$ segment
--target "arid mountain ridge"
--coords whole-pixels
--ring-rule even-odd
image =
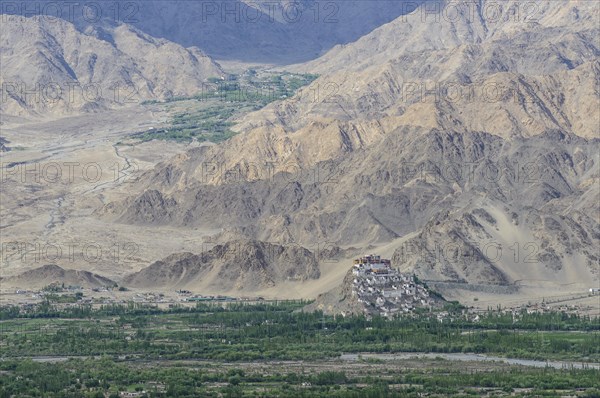
[[[222,291],[239,290],[253,291],[263,288],[270,287],[281,282],[291,280],[303,281],[318,278],[320,274],[317,261],[314,254],[304,248],[276,245],[262,242],[250,241],[231,241],[224,245],[217,245],[213,248],[197,255],[190,253],[174,254],[160,261],[156,262],[136,273],[128,276],[123,281],[126,285],[136,287],[154,287],[158,285],[167,285],[173,287],[185,287],[197,289],[202,286],[219,289]]]
[[[291,99],[279,101],[240,119],[235,127],[238,135],[220,145],[197,147],[158,165],[128,188],[128,197],[102,206],[94,213],[101,221],[148,227],[169,225],[180,228],[221,230],[211,238],[222,248],[238,247],[233,242],[245,242],[235,256],[218,257],[233,250],[173,254],[128,277],[127,282],[136,286],[198,286],[229,290],[246,290],[271,286],[289,278],[317,278],[321,254],[312,249],[323,244],[342,252],[346,247],[365,251],[380,247],[392,248],[394,266],[427,280],[497,286],[583,286],[598,280],[600,229],[599,109],[600,91],[599,7],[594,2],[565,0],[538,2],[534,13],[493,20],[486,12],[493,2],[482,0],[452,18],[426,18],[422,8],[388,22],[352,43],[338,46],[314,61],[284,68],[291,71],[317,73],[322,76]],[[294,247],[294,264],[291,268],[278,256],[260,254],[270,247],[285,252]],[[506,2],[505,9],[521,3]]]
[[[142,2],[93,3],[89,7],[86,3],[66,4],[57,3],[50,0],[43,0],[26,7],[20,4],[3,6],[3,12],[11,14],[28,14],[37,13],[51,20],[58,16],[74,24],[83,31],[90,27],[103,26],[107,23],[122,23],[132,26],[149,35],[176,43],[184,47],[197,47],[215,59],[247,63],[286,65],[315,59],[336,45],[351,43],[379,26],[415,9],[424,0],[349,0],[341,2],[324,2],[313,0],[230,0],[218,2],[207,1],[155,0]]]
[[[598,255],[593,251],[600,237],[598,208],[598,85],[599,79],[597,9],[591,2],[543,2],[536,22],[497,23],[492,29],[485,20],[423,22],[419,11],[386,24],[351,45],[338,48],[297,70],[322,72],[322,76],[295,98],[276,103],[243,119],[237,127],[241,134],[219,146],[198,149],[159,165],[139,181],[140,193],[122,202],[108,204],[99,214],[119,222],[144,225],[219,226],[225,231],[217,239],[249,238],[272,242],[314,246],[315,242],[362,246],[402,240],[394,257],[396,266],[416,272],[425,279],[490,284],[511,284],[537,280],[553,283],[582,282],[597,277]],[[444,90],[419,90],[433,83],[436,88],[444,83],[458,85],[470,93],[486,87],[505,88],[491,98],[463,96],[457,99]],[[308,95],[329,84],[336,93],[325,98]],[[527,255],[509,256],[509,246],[526,245]],[[488,244],[503,248],[503,255],[496,259],[484,250]],[[543,37],[553,37],[550,47]],[[434,255],[438,248],[452,248]],[[413,91],[407,96],[407,83]]]
[[[116,107],[137,105],[144,100],[165,98],[181,95],[194,95],[201,91],[208,77],[220,76],[224,73],[219,65],[197,48],[185,48],[163,39],[156,39],[126,24],[118,23],[89,27],[82,31],[68,21],[37,16],[28,18],[2,15],[3,22],[1,43],[2,51],[0,82],[3,88],[1,110],[4,114],[17,115],[65,115],[83,112],[96,112]]]

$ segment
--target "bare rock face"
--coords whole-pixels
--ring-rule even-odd
[[[131,219],[141,220],[145,223],[167,223],[172,220],[172,214],[177,207],[177,202],[171,198],[166,198],[160,191],[154,190],[149,190],[144,192],[141,196],[132,201],[131,207],[136,209],[136,213],[131,215]]]
[[[424,17],[425,7],[382,26],[352,44],[337,47],[318,59],[292,69],[297,71],[318,73],[322,76],[292,99],[274,104],[245,118],[236,129],[244,133],[232,140],[231,147],[236,152],[214,155],[230,162],[229,167],[244,161],[252,161],[257,155],[284,164],[291,162],[303,166],[343,155],[350,151],[363,149],[400,126],[466,132],[486,132],[506,138],[536,135],[555,129],[590,138],[598,137],[598,94],[595,88],[600,80],[598,61],[600,50],[594,38],[600,33],[597,24],[599,10],[593,2],[573,2],[565,0],[539,2],[534,23],[503,16],[497,23],[479,16],[498,3],[490,1],[471,2],[459,17],[449,18],[442,14]],[[547,37],[553,37],[557,45],[547,46]],[[519,4],[507,2],[505,12]],[[432,2],[430,8],[440,7],[441,2]],[[257,152],[244,151],[244,147],[250,147]],[[313,137],[319,137],[317,146]]]
[[[438,63],[422,64],[405,62],[406,69],[413,76],[436,75],[440,77],[451,75],[461,68],[465,80],[482,73],[510,71],[525,74],[537,71],[542,75],[552,71],[572,69],[591,58],[598,47],[592,38],[597,29],[598,7],[592,3],[573,0],[543,1],[536,3],[535,10],[526,10],[523,4],[516,1],[508,1],[500,5],[495,1],[483,0],[466,4],[432,1],[380,27],[351,44],[337,46],[319,59],[298,67],[322,73],[331,73],[335,70],[334,65],[343,71],[375,70],[389,61],[409,61],[417,57],[421,59],[442,59],[446,61],[442,66]],[[545,42],[551,33],[560,45],[547,47]]]
[[[0,75],[3,91],[3,100],[0,108],[3,113],[15,115],[26,115],[31,113],[60,115],[86,111],[93,112],[117,106],[135,105],[146,99],[162,99],[173,96],[197,94],[207,78],[222,75],[221,68],[197,48],[187,49],[167,40],[154,38],[128,25],[121,23],[108,23],[79,30],[75,25],[65,20],[40,16],[29,18],[3,15],[2,35],[0,41],[2,48],[2,70]]]
[[[47,265],[28,271],[22,273],[18,275],[6,278],[2,278],[2,284],[22,288],[38,288],[49,285],[53,283],[76,286],[87,288],[93,288],[107,286],[113,286],[117,283],[110,279],[88,271],[64,269],[58,265]]]
[[[126,277],[124,282],[127,286],[140,287],[166,286],[173,287],[192,287],[223,291],[235,290],[244,291],[250,291],[273,286],[278,283],[291,280],[298,281],[317,279],[320,275],[315,255],[306,249],[295,246],[284,246],[255,241],[246,241],[232,241],[222,245],[217,245],[212,249],[197,255],[189,253],[173,254],[162,260],[156,262],[136,273]]]

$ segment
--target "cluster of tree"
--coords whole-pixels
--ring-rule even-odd
[[[0,347],[0,354],[7,357],[41,355],[128,355],[151,359],[210,359],[232,361],[271,359],[312,359],[337,357],[345,352],[400,352],[483,353],[530,359],[566,359],[592,361],[600,359],[600,334],[597,330],[597,320],[573,315],[553,314],[522,314],[517,318],[491,312],[475,322],[462,318],[441,322],[427,314],[414,317],[397,319],[325,316],[320,312],[309,313],[297,311],[305,302],[290,302],[253,304],[234,303],[225,305],[221,304],[200,303],[195,307],[177,307],[166,310],[133,304],[125,306],[106,306],[96,309],[86,306],[61,309],[41,306],[37,311],[18,315],[13,308],[6,309],[0,331],[6,343]],[[52,316],[52,323],[42,322],[44,316]],[[30,322],[24,321],[23,316],[39,319]],[[45,308],[50,312],[40,313]]]
[[[0,398],[33,396],[50,398],[85,397],[118,397],[121,391],[135,391],[143,393],[145,397],[240,397],[255,396],[260,390],[260,396],[311,397],[336,397],[341,398],[362,397],[475,396],[480,396],[483,389],[487,391],[494,390],[494,396],[555,396],[558,389],[562,395],[569,394],[585,397],[597,397],[600,390],[600,372],[596,370],[567,370],[524,368],[470,372],[456,370],[451,365],[440,363],[439,368],[423,369],[408,369],[395,373],[379,373],[349,376],[344,371],[310,371],[267,374],[211,364],[190,368],[183,366],[149,366],[132,362],[118,363],[107,357],[96,360],[70,360],[56,364],[9,360],[0,362]],[[517,388],[531,389],[528,393],[514,394]]]

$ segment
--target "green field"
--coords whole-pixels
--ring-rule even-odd
[[[172,111],[173,115],[169,121],[169,126],[135,133],[130,137],[137,142],[144,142],[154,140],[162,140],[182,142],[190,142],[194,140],[201,142],[221,142],[236,134],[230,129],[234,124],[234,120],[238,117],[261,108],[274,101],[291,97],[302,87],[306,86],[316,79],[317,75],[267,72],[251,73],[247,72],[241,75],[233,77],[233,81],[227,80],[223,81],[216,78],[210,79],[198,94],[190,97],[173,97],[163,102],[149,101],[142,103],[145,105],[160,106]],[[186,110],[176,110],[182,107]]]

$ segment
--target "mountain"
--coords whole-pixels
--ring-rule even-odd
[[[352,42],[384,23],[388,22],[412,9],[422,1],[388,0],[352,0],[341,2],[322,2],[314,0],[261,0],[257,1],[235,0],[234,1],[209,3],[180,1],[155,1],[141,7],[138,27],[154,36],[166,38],[186,46],[198,46],[217,59],[270,64],[287,64],[315,59],[335,45]]]
[[[54,283],[63,284],[66,286],[79,286],[87,288],[93,288],[105,286],[113,286],[117,283],[110,279],[91,272],[67,269],[64,269],[56,265],[44,265],[44,266],[28,271],[12,277],[5,278],[1,278],[3,284],[17,287],[26,288],[36,287],[39,288]]]
[[[185,48],[163,39],[156,39],[126,24],[115,23],[78,30],[75,25],[65,20],[37,16],[28,18],[3,15],[2,36],[0,40],[2,69],[0,75],[0,82],[3,88],[3,97],[0,110],[7,114],[20,115],[51,112],[55,114],[65,114],[81,111],[97,111],[121,105],[131,105],[147,99],[161,99],[173,96],[197,94],[208,77],[222,76],[221,67],[197,48]]]
[[[539,3],[535,19],[509,20],[493,23],[482,16],[493,1],[476,1],[474,13],[439,20],[423,18],[422,8],[391,22],[351,44],[336,48],[319,60],[294,68],[323,74],[313,84],[289,100],[280,101],[242,119],[236,127],[240,134],[221,145],[194,149],[158,165],[142,177],[129,198],[106,205],[96,213],[105,219],[128,224],[223,228],[222,240],[232,236],[281,244],[293,243],[310,247],[327,241],[339,246],[395,245],[395,263],[404,271],[412,271],[429,280],[498,285],[539,283],[584,285],[597,278],[598,255],[593,250],[600,242],[598,135],[600,66],[598,60],[598,4],[565,0]],[[494,257],[490,248],[502,247],[502,257]],[[452,94],[458,87],[461,95]]]
[[[382,24],[414,9],[422,0],[349,0],[341,2],[309,0],[231,0],[219,2],[172,0],[158,0],[139,2],[93,3],[90,7],[85,3],[71,4],[72,10],[51,0],[41,0],[27,10],[52,10],[52,15],[43,15],[48,20],[57,15],[74,23],[83,30],[89,26],[98,26],[107,21],[122,22],[131,25],[152,36],[169,40],[185,47],[198,47],[215,59],[262,64],[289,64],[313,60],[336,45],[353,42]],[[12,13],[23,13],[24,7],[14,7],[6,6],[4,11]],[[53,4],[44,8],[45,3]]]
[[[464,245],[502,244],[505,248],[517,242],[532,242],[538,249],[530,260],[538,264],[541,260],[556,271],[575,261],[582,270],[593,270],[597,257],[592,249],[600,240],[597,211],[599,171],[595,153],[599,150],[600,141],[555,133],[509,141],[487,133],[465,134],[436,131],[410,132],[399,130],[386,136],[380,143],[337,160],[320,163],[302,176],[279,174],[272,179],[213,185],[195,184],[169,194],[148,190],[123,202],[115,202],[103,209],[102,214],[119,222],[147,225],[178,225],[184,227],[211,226],[268,242],[311,244],[325,242],[362,247],[391,241],[417,231],[421,234],[412,241],[445,245],[457,238]],[[436,275],[474,282],[512,283],[519,277],[506,275],[477,251],[464,249],[468,264],[455,263],[462,258],[449,258],[441,267],[463,267],[463,271],[447,274],[440,269],[433,271]],[[402,264],[426,267],[427,248],[413,253]],[[315,172],[329,177],[332,181],[314,182]],[[552,239],[559,230],[562,238]]]
[[[531,8],[518,1],[510,0],[500,5],[496,1],[480,0],[475,2],[461,4],[451,1],[427,1],[413,12],[383,25],[349,45],[338,45],[322,57],[295,68],[329,75],[341,72],[360,71],[380,67],[391,61],[402,63],[406,68],[406,73],[413,77],[436,77],[444,78],[461,72],[465,79],[471,76],[509,71],[516,73],[543,75],[558,70],[572,69],[598,55],[597,37],[599,12],[597,4],[592,1],[569,0],[539,1]],[[432,61],[436,58],[443,62],[417,62],[427,60]]]
[[[414,126],[454,131],[484,131],[505,137],[537,135],[548,129],[558,129],[589,138],[597,137],[599,66],[599,12],[596,2],[540,1],[534,23],[524,19],[494,22],[484,18],[474,18],[498,3],[491,1],[475,2],[476,10],[454,18],[424,16],[426,5],[413,13],[398,18],[349,45],[336,47],[318,60],[290,69],[322,74],[320,78],[294,98],[272,105],[243,119],[237,129],[242,132],[257,132],[239,136],[234,155],[220,154],[214,157],[253,160],[255,155],[284,163],[288,161],[302,165],[342,155],[346,149],[360,148],[378,140],[381,135],[400,126]],[[319,136],[319,145],[311,145],[315,136]],[[432,2],[427,7],[439,6],[441,2]]]
[[[318,278],[320,274],[317,262],[313,253],[301,247],[276,245],[255,241],[239,240],[216,246],[210,250],[199,254],[185,253],[173,254],[125,278],[124,285],[135,287],[154,287],[158,286],[200,288],[213,291],[254,291],[262,288],[271,287],[278,283],[291,280],[302,281]]]
[[[230,170],[259,168],[258,179],[294,167],[306,168],[370,146],[395,129],[433,129],[465,133],[485,132],[506,138],[534,136],[553,129],[588,138],[598,138],[600,69],[598,38],[598,9],[593,2],[561,1],[541,3],[537,22],[508,23],[492,25],[484,20],[471,21],[466,17],[438,22],[433,18],[424,20],[420,10],[392,21],[352,44],[333,50],[322,58],[298,68],[303,71],[321,72],[322,76],[291,99],[274,103],[257,112],[244,116],[233,129],[241,133],[224,145],[178,157],[169,165],[171,186],[197,181],[218,183],[219,173],[212,177],[201,165],[218,163],[220,169]],[[477,10],[479,14],[493,2],[481,1]],[[265,170],[264,162],[271,162],[273,170]],[[543,38],[552,38],[552,46]]]

